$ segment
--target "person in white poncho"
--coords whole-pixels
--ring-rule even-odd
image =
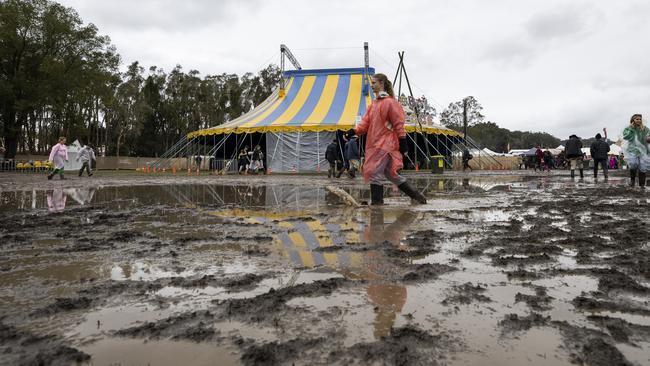
[[[79,177],[81,177],[85,169],[89,177],[93,175],[91,168],[92,161],[95,160],[95,155],[94,151],[90,145],[85,145],[80,151],[78,155],[76,160],[82,162],[82,166],[79,172]]]
[[[640,187],[644,188],[646,184],[646,174],[650,161],[650,149],[648,145],[650,142],[650,131],[647,127],[643,125],[641,114],[635,114],[631,117],[629,126],[624,129],[623,134],[624,141],[622,146],[625,158],[625,160],[628,164],[630,172],[630,185],[633,187],[638,173],[638,182]]]

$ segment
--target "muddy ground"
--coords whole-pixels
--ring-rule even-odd
[[[48,181],[36,174],[0,174],[0,364],[19,365],[55,364],[128,365],[332,365],[650,365],[650,192],[627,187],[625,178],[571,180],[566,173],[540,174],[521,172],[487,172],[435,175],[423,173],[408,176],[429,199],[427,205],[413,205],[390,186],[385,187],[387,205],[380,208],[350,208],[324,188],[328,183],[340,186],[361,201],[368,200],[368,190],[361,180],[329,180],[322,176],[171,176],[100,172],[93,178]]]

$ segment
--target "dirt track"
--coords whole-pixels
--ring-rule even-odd
[[[387,186],[388,204],[381,209],[351,209],[323,188],[332,182],[321,176],[153,176],[101,173],[97,178],[47,182],[39,175],[0,175],[0,358],[4,364],[69,364],[76,361],[97,364],[187,364],[302,365],[306,364],[471,365],[650,365],[650,231],[648,227],[650,192],[630,189],[623,178],[611,178],[609,182],[571,181],[564,171],[553,175],[490,173],[435,176],[423,173],[411,177],[430,199],[428,205],[416,206]],[[367,200],[368,192],[362,182],[342,179],[336,183],[360,200]]]

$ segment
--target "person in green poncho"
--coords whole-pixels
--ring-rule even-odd
[[[625,160],[628,164],[630,172],[630,185],[634,186],[636,177],[638,172],[638,178],[639,186],[645,188],[647,168],[650,163],[650,151],[648,144],[650,141],[650,131],[647,127],[643,125],[641,114],[634,114],[630,120],[630,125],[624,129],[623,134],[624,143],[622,147],[624,152]]]

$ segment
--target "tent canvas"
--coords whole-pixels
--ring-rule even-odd
[[[522,154],[522,155],[527,156],[535,156],[537,148],[535,147],[533,147]]]
[[[64,166],[64,170],[81,170],[82,163],[76,160],[78,156],[80,151],[83,147],[79,140],[75,140],[73,143],[67,146],[68,154],[68,160]]]
[[[608,155],[619,155],[624,152],[623,151],[622,148],[618,145],[614,144],[611,144],[610,146],[610,150],[608,153]]]

